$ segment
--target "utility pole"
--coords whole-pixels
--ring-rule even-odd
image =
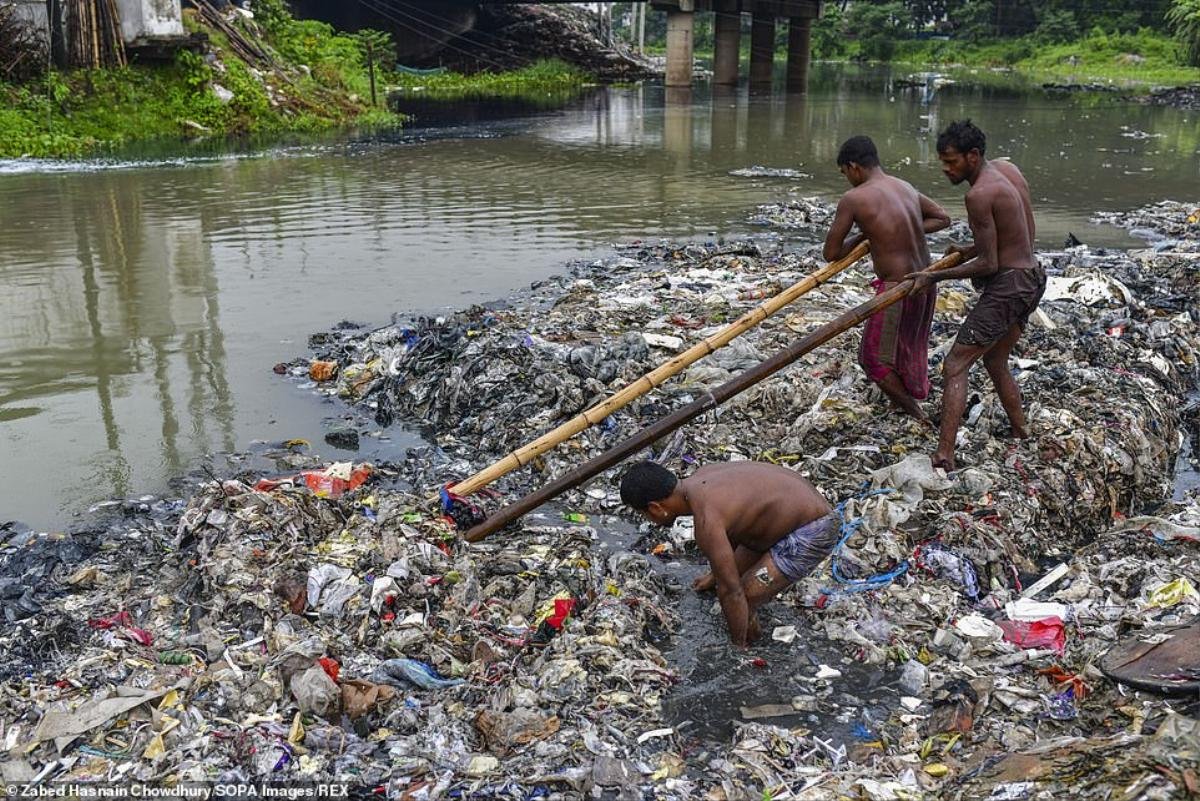
[[[638,26],[638,50],[639,54],[644,55],[645,51],[646,17],[647,7],[647,3],[638,3],[636,15],[639,21]]]

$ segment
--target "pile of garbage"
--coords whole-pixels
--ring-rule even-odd
[[[1200,83],[1187,86],[1172,87],[1156,89],[1147,94],[1134,95],[1130,97],[1136,101],[1145,104],[1165,106],[1188,110],[1200,109]]]
[[[663,600],[668,590],[643,557],[628,553],[597,556],[591,529],[527,530],[506,542],[465,549],[448,521],[398,493],[376,493],[362,485],[325,499],[302,481],[247,484],[231,480],[209,484],[191,500],[174,527],[134,527],[58,578],[55,597],[5,634],[11,640],[57,638],[56,646],[8,683],[2,703],[5,781],[86,781],[107,777],[160,782],[339,778],[365,788],[385,787],[389,796],[440,797],[451,784],[506,798],[509,784],[576,787],[617,784],[655,761],[666,733],[644,724],[675,677],[649,641],[677,624]]]
[[[702,338],[819,265],[806,227],[792,240],[623,247],[615,259],[576,265],[515,303],[370,331],[338,331],[320,338],[318,357],[290,368],[377,418],[425,425],[432,443],[394,469],[345,464],[269,480],[212,482],[170,514],[129,524],[68,554],[50,536],[0,532],[0,594],[10,610],[0,710],[0,776],[7,781],[339,780],[390,798],[922,799],[1018,799],[1063,794],[1165,799],[1194,791],[1200,766],[1200,627],[1200,497],[1171,502],[1173,468],[1187,424],[1179,399],[1196,385],[1199,234],[1194,205],[1162,204],[1106,220],[1151,233],[1152,246],[1129,252],[1074,247],[1039,254],[1051,277],[1045,301],[1015,355],[1033,436],[1014,441],[988,382],[975,375],[955,474],[932,469],[933,431],[890,410],[855,364],[856,333],[848,333],[659,444],[652,454],[681,473],[711,460],[758,459],[793,466],[843,507],[845,540],[832,560],[764,609],[773,662],[724,646],[715,657],[781,688],[778,702],[743,708],[723,739],[699,738],[663,704],[688,676],[667,659],[673,643],[697,635],[683,573],[702,569],[687,525],[661,531],[622,517],[612,471],[482,543],[467,546],[437,493]],[[872,295],[865,265],[852,268],[600,425],[497,484],[498,495],[473,499],[488,509],[569,469]],[[966,287],[941,286],[932,346],[936,369],[971,298]],[[873,668],[886,690],[882,711],[864,708],[857,666]],[[820,646],[836,656],[825,665],[806,658]],[[406,480],[414,490],[387,488],[382,478]]]
[[[543,282],[523,305],[498,310],[478,307],[447,318],[423,319],[370,332],[345,332],[318,355],[325,390],[370,410],[382,426],[399,419],[425,425],[441,453],[440,464],[407,465],[415,484],[435,486],[461,479],[628,383],[817,268],[815,248],[794,249],[787,242],[627,247],[619,258],[575,267],[571,274]],[[1139,252],[1093,251],[1084,246],[1041,255],[1051,275],[1042,309],[1017,351],[1017,378],[1025,394],[1035,437],[1023,443],[1005,438],[1008,424],[988,382],[978,381],[971,397],[959,449],[975,489],[1005,473],[1012,477],[1004,490],[1024,499],[1004,510],[1033,537],[1052,525],[1068,539],[1089,535],[1145,499],[1167,497],[1180,436],[1176,398],[1194,383],[1197,369],[1193,243],[1169,239]],[[748,391],[671,443],[682,463],[742,457],[795,463],[839,500],[856,491],[874,472],[909,454],[932,451],[931,432],[888,411],[855,364],[856,331]],[[818,325],[871,297],[866,267],[858,264],[641,399],[496,486],[506,492],[526,491],[563,472],[789,344]],[[970,299],[964,287],[942,285],[934,328],[933,369],[945,354]],[[611,481],[588,498],[607,511],[618,505]],[[1171,225],[1200,227],[1157,209],[1147,212],[1165,233]],[[802,201],[814,230],[824,226],[816,200]],[[300,363],[294,370],[316,376],[316,366]],[[582,505],[588,493],[576,492],[569,502]]]

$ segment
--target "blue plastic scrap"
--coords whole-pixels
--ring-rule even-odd
[[[439,689],[455,686],[464,683],[463,679],[442,677],[430,664],[410,658],[388,659],[380,664],[371,677],[373,682],[403,687],[407,683],[426,690]]]

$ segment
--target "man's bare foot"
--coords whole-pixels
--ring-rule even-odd
[[[715,587],[716,583],[714,576],[710,571],[694,580],[693,585],[693,589],[698,592],[705,592],[711,590]]]
[[[932,457],[932,467],[937,468],[941,468],[947,473],[952,473],[955,469],[955,462],[952,454],[948,456],[940,453],[935,453]]]
[[[1017,439],[1024,439],[1029,438],[1030,434],[1027,428],[1023,426],[1011,426],[1010,423],[1012,436]]]

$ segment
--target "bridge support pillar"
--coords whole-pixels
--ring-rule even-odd
[[[792,93],[806,93],[807,91],[811,44],[811,18],[805,17],[792,17],[789,23],[788,57],[787,68],[787,92]]]
[[[751,85],[768,86],[772,83],[775,42],[775,19],[773,15],[755,10],[752,17],[749,80]]]
[[[669,10],[667,18],[667,39],[666,86],[676,87],[691,86],[693,77],[693,40],[694,18],[692,11]]]
[[[718,85],[736,85],[739,77],[739,67],[741,27],[740,13],[738,7],[738,0],[715,0],[713,8],[714,14],[714,83]]]

